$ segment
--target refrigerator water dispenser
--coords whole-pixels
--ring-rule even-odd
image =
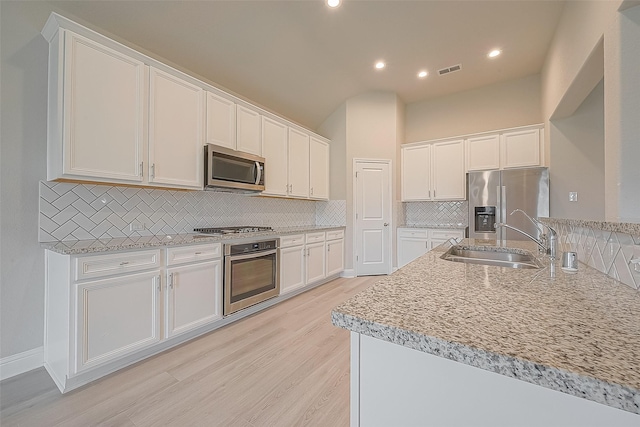
[[[496,206],[479,206],[475,208],[475,232],[484,232],[495,233],[496,231],[494,225],[496,222]]]

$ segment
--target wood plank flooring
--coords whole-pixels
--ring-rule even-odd
[[[349,333],[332,325],[330,321],[330,309],[374,283],[378,278],[374,276],[335,280],[270,308],[96,381],[80,389],[61,395],[43,367],[0,382],[0,423],[3,427],[16,426],[229,426],[247,427],[272,426],[349,426]]]

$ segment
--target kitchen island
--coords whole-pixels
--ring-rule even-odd
[[[352,331],[352,425],[640,425],[640,299],[636,290],[622,284],[583,264],[577,273],[567,274],[557,266],[551,278],[549,261],[543,257],[545,268],[525,270],[446,261],[439,258],[449,247],[442,245],[335,308],[332,313],[333,324]],[[535,243],[509,241],[509,245],[536,252]],[[462,244],[477,244],[472,239]]]

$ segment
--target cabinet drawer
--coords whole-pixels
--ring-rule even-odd
[[[344,238],[344,230],[334,230],[330,231],[326,231],[326,240],[333,240],[340,239]]]
[[[203,260],[208,260],[220,258],[221,254],[221,243],[213,243],[215,244],[210,244],[171,248],[167,248],[167,257],[166,262],[168,266],[184,263]]]
[[[464,231],[462,230],[431,230],[431,236],[429,236],[433,239],[441,239],[460,238],[464,237]]]
[[[400,239],[401,238],[424,238],[424,239],[428,238],[428,229],[399,229],[398,234]]]
[[[75,280],[81,280],[118,274],[122,274],[154,268],[160,267],[160,250],[149,250],[145,251],[141,251],[82,257],[76,258],[76,269]]]
[[[325,232],[316,232],[314,233],[307,233],[306,236],[306,243],[323,242],[325,239]]]
[[[304,244],[305,239],[303,234],[298,234],[300,235],[289,235],[281,237],[280,238],[280,248],[284,248],[296,246]]]

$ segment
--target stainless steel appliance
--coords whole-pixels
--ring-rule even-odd
[[[227,315],[276,296],[280,294],[278,259],[278,239],[246,243],[230,244],[224,244],[224,301],[223,314]]]
[[[194,232],[209,234],[223,235],[230,234],[236,234],[257,232],[266,231],[271,231],[274,229],[272,227],[260,226],[232,226],[228,227],[215,227],[195,228]]]
[[[210,144],[204,146],[205,154],[205,178],[204,176],[205,189],[213,189],[242,192],[262,192],[265,188],[264,173],[265,163],[265,159],[258,156]]]
[[[469,202],[469,238],[496,240],[527,240],[524,236],[512,230],[502,227],[496,230],[493,224],[504,222],[539,238],[539,229],[524,215],[509,215],[516,209],[521,209],[532,217],[549,217],[549,177],[547,168],[527,168],[510,170],[469,172],[467,178],[467,191]]]

